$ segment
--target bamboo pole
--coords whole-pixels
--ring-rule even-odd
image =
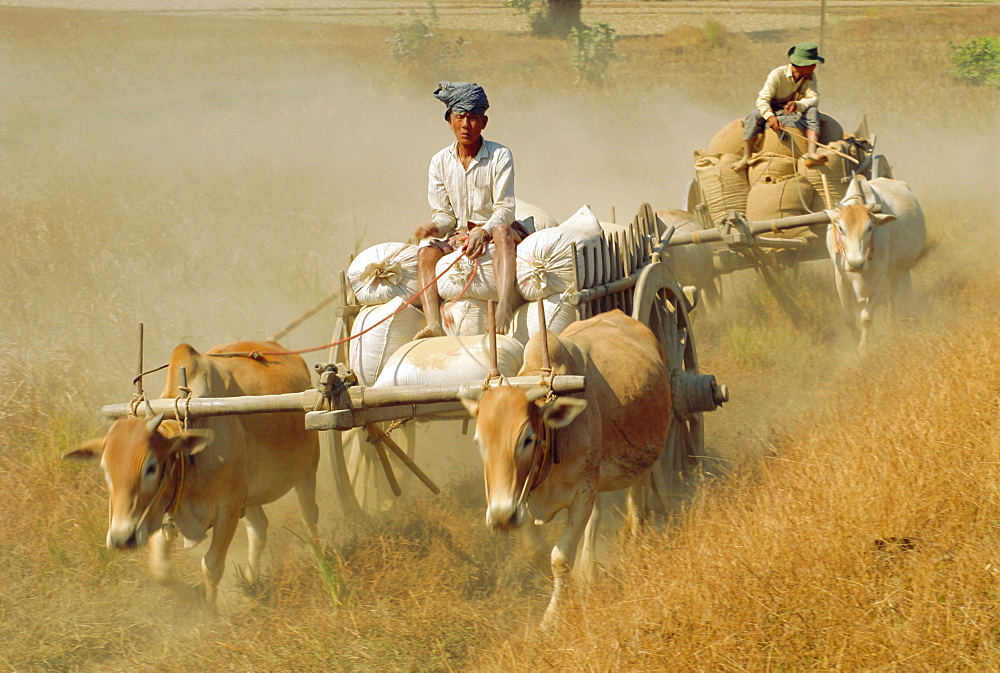
[[[548,342],[548,338],[546,318],[544,308],[544,300],[540,298],[537,302],[537,308],[539,324],[539,331],[542,335],[543,350],[542,357],[542,363],[543,369],[547,371],[551,369]]]
[[[491,378],[499,378],[496,332],[495,319],[495,303],[491,300],[487,302],[488,312],[488,331],[490,351],[490,368],[488,376]]]
[[[820,174],[822,184],[824,201],[828,210],[833,208],[832,199],[830,193],[827,176],[826,177],[826,173],[822,172]]]
[[[138,348],[136,374],[134,381],[134,385],[136,400],[140,399],[144,396],[143,385],[144,332],[144,326],[142,322],[138,322]]]

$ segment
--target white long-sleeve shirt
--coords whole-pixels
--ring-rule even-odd
[[[774,115],[772,102],[780,108],[788,101],[795,100],[797,112],[802,113],[809,107],[818,106],[819,96],[818,86],[815,74],[809,75],[797,81],[793,77],[791,64],[786,64],[778,67],[771,71],[757,97],[756,106],[765,120]]]
[[[511,224],[514,219],[515,206],[513,161],[511,151],[501,144],[489,141],[484,138],[480,150],[466,169],[457,155],[457,142],[435,154],[430,163],[428,183],[428,202],[432,209],[431,222],[437,226],[439,237],[446,237],[459,226],[471,222],[479,224],[489,233],[499,224]]]

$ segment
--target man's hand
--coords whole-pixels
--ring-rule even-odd
[[[426,223],[417,226],[414,231],[414,237],[420,240],[430,237],[437,237],[438,233],[438,229],[436,225],[432,223]]]
[[[767,123],[770,128],[775,132],[779,132],[781,128],[781,125],[777,115],[773,115],[767,119]]]
[[[797,106],[795,101],[789,101],[784,104],[783,109],[786,113],[793,113],[797,112]]]
[[[466,247],[466,253],[469,258],[474,259],[486,252],[489,236],[487,232],[480,226],[472,229],[467,240]]]

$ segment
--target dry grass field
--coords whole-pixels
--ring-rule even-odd
[[[837,321],[832,278],[820,263],[785,277],[809,319],[792,324],[750,274],[727,280],[725,311],[696,317],[701,367],[729,385],[734,400],[707,418],[711,472],[674,526],[654,530],[638,545],[609,544],[600,581],[575,593],[574,604],[550,635],[536,631],[550,581],[513,540],[486,531],[476,452],[469,436],[420,427],[418,457],[449,484],[437,499],[417,495],[364,527],[341,517],[324,462],[320,488],[322,550],[307,549],[294,504],[275,504],[264,580],[247,586],[228,568],[217,615],[182,603],[149,580],[144,553],[114,554],[104,547],[107,500],[98,468],[61,462],[60,453],[101,432],[100,406],[130,398],[137,322],[145,323],[147,365],[159,365],[182,340],[201,347],[275,332],[331,291],[352,252],[380,241],[403,239],[425,217],[426,160],[450,139],[432,90],[439,79],[476,80],[488,88],[492,104],[489,133],[515,151],[519,196],[563,219],[584,203],[625,220],[644,201],[658,208],[681,207],[692,155],[725,123],[746,113],[763,77],[794,41],[815,37],[815,21],[797,4],[779,21],[773,4],[746,3],[718,37],[690,2],[680,24],[669,3],[635,3],[633,16],[603,90],[575,88],[566,46],[506,27],[455,29],[457,6],[442,6],[438,40],[464,43],[444,59],[396,61],[387,54],[392,22],[339,20],[336,12],[204,11],[178,0],[174,12],[81,11],[63,8],[0,7],[0,263],[0,669],[15,671],[769,671],[773,670],[1000,671],[1000,151],[997,92],[969,87],[950,76],[948,42],[1000,34],[996,4],[830,3],[822,80],[825,109],[851,129],[866,116],[898,178],[909,181],[927,213],[931,250],[913,273],[920,309],[912,322],[882,320],[872,352],[858,358]],[[326,343],[334,316],[326,310],[285,340],[294,349]],[[180,573],[194,581],[203,547],[176,554]],[[239,532],[230,564],[244,563],[246,546]],[[594,3],[583,12],[620,11],[626,4]],[[398,22],[425,9],[399,3]]]

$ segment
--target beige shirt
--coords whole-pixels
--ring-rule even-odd
[[[439,237],[446,237],[459,226],[471,222],[481,224],[488,233],[499,224],[511,224],[514,219],[515,204],[514,187],[514,172],[512,155],[508,147],[484,139],[480,150],[466,169],[457,155],[457,142],[435,154],[430,163],[428,185],[428,200],[432,210],[431,222],[437,226]]]
[[[780,109],[785,103],[792,100],[796,101],[796,109],[800,114],[810,107],[818,106],[819,96],[817,81],[814,74],[797,81],[793,77],[791,64],[786,64],[771,71],[758,95],[756,106],[765,120],[774,115],[772,103]]]

